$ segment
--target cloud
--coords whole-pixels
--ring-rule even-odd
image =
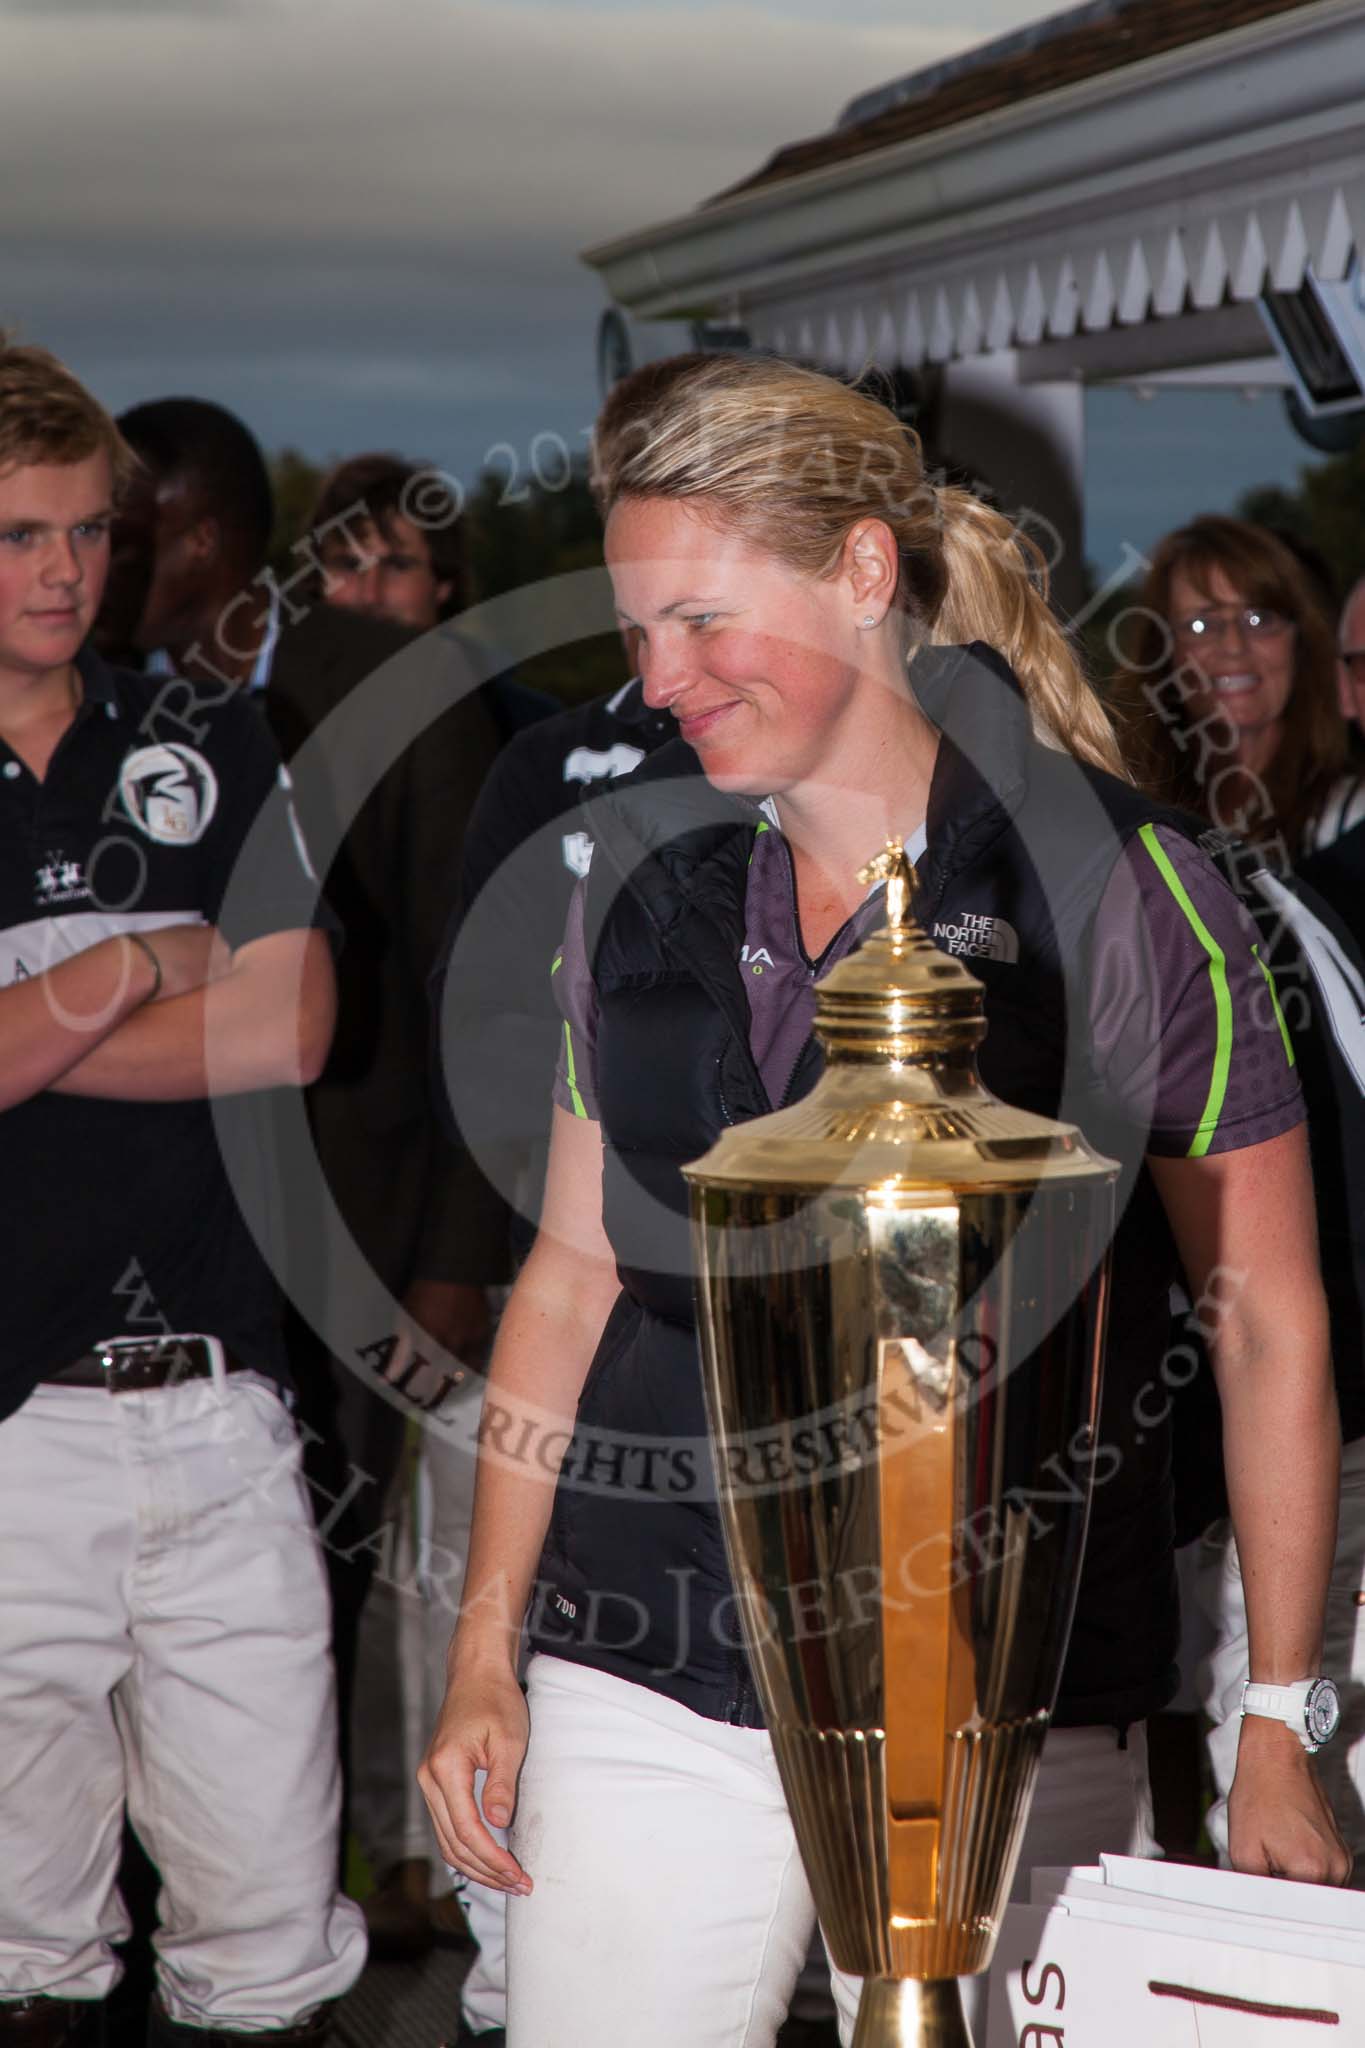
[[[942,10],[923,5],[917,11],[904,0],[843,0],[837,13],[841,25],[885,27],[911,37],[954,34],[943,26]],[[962,26],[956,38],[959,45],[966,37],[990,35],[1018,25],[1024,14],[1014,0],[971,0],[956,15]],[[830,0],[750,0],[750,11],[764,13],[777,23],[807,22],[828,28],[831,18]],[[558,0],[561,13],[630,15],[633,23],[649,8],[650,0]],[[690,19],[722,14],[728,23],[734,11],[730,0],[691,0]],[[506,7],[539,8],[544,0],[503,0]]]
[[[187,17],[209,5],[225,16],[238,17],[249,12],[259,12],[268,0],[200,0],[197,8],[195,0],[0,0],[0,19],[10,16],[40,16],[46,18],[103,17],[127,22],[142,17],[176,15]]]
[[[641,9],[627,20],[609,7],[473,4],[411,0],[391,28],[356,0],[279,0],[248,12],[169,9],[155,38],[129,37],[112,8],[92,15],[81,37],[44,14],[24,17],[7,40],[8,99],[0,132],[0,168],[44,165],[31,223],[35,233],[79,224],[97,191],[102,223],[149,233],[180,225],[215,234],[250,223],[264,243],[304,233],[509,232],[528,226],[594,234],[641,220],[641,205],[686,206],[755,165],[778,143],[832,121],[845,95],[959,39],[938,30],[913,32],[788,21],[775,51],[773,15],[759,5],[728,9],[723,41],[700,33],[688,7]]]
[[[806,0],[743,0],[718,11],[692,0],[636,0],[628,12],[605,0],[413,0],[383,16],[366,0],[255,0],[189,7],[150,0],[44,0],[40,9],[10,4],[0,94],[0,184],[23,197],[0,224],[0,318],[55,346],[116,405],[172,388],[217,396],[241,409],[267,440],[293,438],[321,452],[392,440],[468,465],[493,441],[549,427],[573,435],[594,407],[593,335],[602,289],[577,259],[581,248],[686,209],[754,169],[781,143],[829,126],[848,97],[971,38],[974,14],[908,25],[901,0],[849,0],[836,22]]]

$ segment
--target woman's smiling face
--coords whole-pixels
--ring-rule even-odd
[[[1257,735],[1272,735],[1281,723],[1293,689],[1297,640],[1293,621],[1247,598],[1218,566],[1209,568],[1198,583],[1179,566],[1171,574],[1169,605],[1176,663],[1194,686],[1194,709],[1200,717],[1218,709],[1237,731],[1239,742]]]
[[[619,500],[606,523],[606,554],[622,628],[639,634],[638,663],[649,705],[672,711],[711,783],[735,793],[774,795],[830,773],[861,694],[856,602],[849,580],[840,570],[825,578],[808,577],[698,510],[694,501],[641,498]]]

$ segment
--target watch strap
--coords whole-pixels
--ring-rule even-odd
[[[1247,1680],[1243,1688],[1242,1705],[1244,1711],[1280,1718],[1287,1712],[1297,1711],[1301,1712],[1311,1686],[1311,1680],[1285,1686]]]
[[[1307,1713],[1309,1697],[1318,1681],[1308,1679],[1286,1686],[1247,1681],[1242,1688],[1241,1711],[1243,1715],[1250,1713],[1281,1721],[1295,1733],[1308,1753],[1316,1754],[1320,1746],[1309,1732]]]

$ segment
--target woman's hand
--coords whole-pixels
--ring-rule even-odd
[[[1243,1719],[1235,1777],[1228,1801],[1229,1855],[1234,1870],[1313,1883],[1345,1884],[1352,1871],[1352,1855],[1340,1834],[1308,1753],[1293,1731],[1267,1717],[1248,1715]]]
[[[474,1792],[475,1774],[482,1769],[487,1775],[482,1794],[483,1815],[497,1827],[509,1824],[515,1806],[517,1781],[528,1744],[529,1717],[525,1699],[512,1667],[504,1661],[463,1668],[453,1660],[451,1677],[433,1738],[417,1774],[446,1863],[479,1883],[510,1894],[525,1895],[532,1889],[531,1879],[510,1852],[500,1847],[484,1824]]]
[[[478,1882],[510,1894],[528,1894],[533,1883],[514,1856],[498,1845],[484,1821],[501,1828],[511,1821],[528,1740],[530,1716],[515,1671],[523,1624],[547,1531],[560,1462],[572,1435],[579,1397],[620,1285],[601,1220],[602,1146],[599,1125],[556,1107],[540,1232],[505,1307],[491,1361],[461,1617],[449,1662],[447,1692],[430,1747],[417,1775],[444,1855],[451,1866]],[[499,1448],[504,1425],[515,1424],[516,1456]],[[480,1771],[487,1773],[479,1805],[473,1786]]]

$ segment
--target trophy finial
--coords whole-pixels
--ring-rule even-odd
[[[904,934],[910,923],[910,907],[917,882],[915,871],[904,850],[904,843],[900,837],[890,837],[880,852],[858,872],[858,880],[867,887],[880,880],[886,881],[886,908],[888,929],[893,936]]]
[[[885,882],[885,925],[870,933],[861,946],[835,965],[817,986],[814,1030],[831,1062],[879,1057],[899,1065],[953,1063],[970,1056],[985,1034],[982,985],[961,960],[942,951],[923,930],[914,912],[919,880],[901,839],[893,836],[858,874],[864,886]]]

